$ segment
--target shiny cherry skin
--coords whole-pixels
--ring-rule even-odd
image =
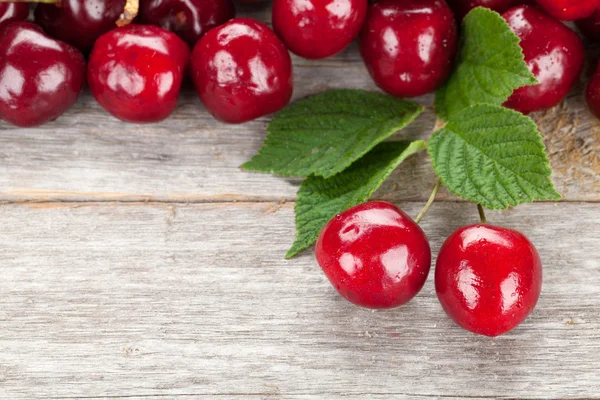
[[[588,38],[595,41],[600,41],[600,8],[598,8],[590,17],[582,19],[576,21],[576,24],[580,31]]]
[[[505,106],[526,114],[531,112],[538,111],[553,107],[562,101],[577,82],[584,64],[585,53],[583,43],[575,32],[560,22],[535,7],[525,5],[515,7],[505,12],[503,16],[513,31],[519,38],[526,62],[530,70],[538,80],[537,84],[520,88],[515,91],[506,102]]]
[[[16,21],[22,21],[27,19],[29,15],[29,7],[28,3],[6,3],[2,2],[0,5],[0,26],[9,22]]]
[[[533,310],[539,298],[542,286],[542,265],[538,254],[532,243],[521,233],[510,229],[488,225],[471,225],[459,229],[448,238],[443,245],[438,256],[435,273],[435,287],[438,298],[444,310],[459,326],[474,333],[493,337],[506,333],[522,323]]]
[[[497,12],[501,13],[517,5],[527,2],[523,0],[447,0],[448,4],[455,14],[458,19],[462,20],[471,9],[478,7],[482,7],[491,9]]]
[[[600,119],[600,64],[598,68],[592,77],[587,86],[586,93],[586,100],[588,107],[597,118]]]
[[[590,17],[600,6],[600,0],[535,0],[539,6],[543,8],[546,12],[556,19],[566,21],[570,21]]]
[[[209,112],[219,120],[230,123],[242,123],[278,111],[288,103],[293,91],[292,65],[290,56],[285,46],[272,30],[262,23],[246,18],[236,18],[208,32],[196,45],[193,51],[191,61],[191,71],[196,91]]]
[[[319,59],[328,57],[338,53],[346,48],[359,33],[366,16],[368,0],[273,0],[272,15],[273,28],[286,45],[290,51],[302,57],[310,59]]]
[[[17,21],[0,26],[0,118],[12,124],[23,127],[36,126],[57,118],[74,104],[85,83],[85,61],[81,53],[74,47],[49,37],[37,26],[31,22]]]
[[[186,43],[175,34],[160,27],[145,25],[129,25],[122,28],[117,28],[101,36],[96,42],[89,58],[88,73],[88,84],[92,93],[100,105],[112,115],[126,122],[143,123],[158,122],[168,117],[175,108],[185,71],[189,60],[190,50]]]
[[[60,8],[53,4],[46,4],[40,3],[35,9],[35,21],[51,36],[73,45],[86,54],[90,51],[96,39],[101,35],[116,27],[115,23],[124,9],[125,0],[61,0]]]
[[[385,91],[397,97],[413,97],[425,94],[435,90],[444,83],[450,73],[457,46],[457,30],[455,18],[444,0],[381,0],[369,6],[366,22],[360,36],[360,49],[362,57],[369,72],[377,85]]]
[[[352,208],[334,217],[322,230],[316,244],[315,251],[317,261],[332,284],[343,297],[354,304],[368,308],[380,309],[397,307],[408,302],[422,289],[430,270],[431,256],[430,246],[421,228],[404,212],[392,204],[385,202],[369,202]]]
[[[155,25],[160,26],[175,33],[187,42],[192,48],[199,39],[209,30],[224,23],[234,17],[235,13],[235,9],[232,0],[146,0],[141,2],[140,7],[140,21],[145,24]]]

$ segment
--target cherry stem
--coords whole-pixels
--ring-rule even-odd
[[[117,27],[122,27],[128,25],[134,20],[138,13],[139,9],[139,0],[126,0],[126,5],[125,3],[124,11],[116,22]]]
[[[442,181],[438,179],[427,202],[422,210],[418,215],[415,220],[417,224],[421,221],[435,200],[437,194]]]
[[[487,222],[487,221],[484,209],[481,204],[477,204],[478,212],[479,212],[480,220],[482,224],[486,224]]]

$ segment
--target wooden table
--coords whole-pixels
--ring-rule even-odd
[[[565,199],[562,203],[538,203],[488,215],[492,222],[521,230],[531,238],[543,257],[545,279],[542,297],[533,315],[515,331],[495,339],[475,336],[458,328],[445,316],[435,296],[431,276],[422,292],[409,304],[396,310],[375,312],[354,307],[339,297],[324,277],[310,251],[288,262],[282,257],[294,238],[293,205],[299,181],[241,171],[238,167],[258,150],[263,140],[268,117],[236,127],[212,120],[193,93],[186,90],[174,115],[165,122],[145,126],[124,124],[107,115],[86,92],[74,108],[55,122],[31,130],[0,125],[0,399],[68,399],[75,398],[180,399],[202,398],[293,399],[486,398],[600,398],[600,124],[584,109],[581,84],[560,107],[534,116],[546,139],[555,173],[552,177]],[[333,59],[311,62],[295,58],[296,98],[335,87],[375,89],[362,64],[355,46]],[[429,160],[423,153],[404,164],[374,197],[395,202],[413,216],[420,210],[434,182]],[[423,224],[435,254],[446,236],[457,227],[477,220],[475,207],[442,192]],[[433,114],[427,111],[403,136],[425,138],[433,126]],[[265,10],[255,15],[266,20]],[[418,101],[431,104],[431,96]]]

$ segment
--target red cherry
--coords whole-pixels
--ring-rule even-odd
[[[248,18],[236,18],[208,32],[196,45],[193,51],[191,61],[191,71],[196,91],[209,112],[219,120],[231,123],[241,123],[278,111],[288,103],[293,91],[293,83],[291,59],[287,50],[279,38],[265,25]]]
[[[404,212],[392,204],[384,202],[369,202],[352,208],[334,217],[322,230],[316,244],[315,252],[317,261],[332,284],[343,297],[355,304],[369,308],[392,308],[405,304],[419,292],[427,279],[431,262],[431,253],[428,241],[420,227]]]
[[[534,246],[523,234],[514,230],[487,225],[471,225],[459,229],[448,238],[443,245],[438,256],[435,273],[435,286],[438,297],[444,310],[456,323],[465,329],[478,334],[489,336],[498,336],[511,330],[523,322],[533,310],[538,300],[542,285],[542,268],[539,256]]]
[[[88,83],[92,93],[100,105],[115,117],[127,122],[146,123],[161,121],[168,117],[175,108],[183,77],[189,58],[190,51],[185,42],[173,33],[160,27],[144,25],[129,25],[123,28],[117,28],[101,36],[96,42],[90,56],[88,68]]]
[[[586,92],[586,99],[588,107],[597,118],[600,119],[600,64],[598,68],[588,84]]]
[[[600,6],[600,0],[536,0],[537,4],[543,8],[550,15],[557,19],[567,21],[571,21],[588,17],[592,15]]]
[[[535,111],[543,110],[554,106],[564,99],[577,81],[583,67],[585,57],[583,43],[576,33],[566,26],[538,9],[531,6],[517,6],[502,14],[514,33],[521,39],[520,45],[523,50],[525,60],[530,70],[538,80],[538,84],[517,89],[506,102],[505,106],[526,114]]]
[[[273,0],[272,19],[275,32],[279,35],[290,51],[304,58],[315,59],[325,58],[340,52],[347,47],[358,34],[365,19],[368,1],[363,0]]]
[[[590,39],[596,41],[600,41],[600,7],[589,17],[576,21],[576,25],[583,34]]]
[[[26,3],[6,3],[2,2],[0,5],[0,25],[13,21],[26,20],[29,15],[29,5]]]
[[[485,7],[501,13],[516,5],[525,3],[527,0],[447,0],[448,4],[459,20],[462,20],[471,9],[478,7]]]
[[[382,0],[369,6],[366,22],[360,37],[360,50],[365,64],[376,84],[388,93],[400,97],[413,97],[425,94],[436,89],[444,83],[450,73],[457,46],[457,31],[455,19],[446,3],[442,0]]]
[[[81,53],[72,46],[49,37],[37,26],[29,22],[10,22],[0,28],[0,118],[18,126],[26,127],[39,125],[57,118],[74,104],[85,83],[85,61]]]
[[[224,23],[234,17],[235,9],[232,0],[147,0],[140,3],[140,19],[143,23],[160,26],[177,34],[183,39],[192,47],[209,30]]]
[[[68,43],[78,48],[84,53],[88,53],[99,36],[115,27],[116,22],[124,9],[125,0],[61,0],[60,7],[53,4],[39,4],[35,11],[35,21],[51,36]]]

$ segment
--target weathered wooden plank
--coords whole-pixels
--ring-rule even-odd
[[[55,122],[33,129],[17,129],[0,122],[0,200],[33,200],[38,199],[76,201],[127,200],[188,201],[193,202],[235,200],[239,201],[294,199],[298,181],[240,171],[239,166],[260,149],[265,134],[266,118],[242,125],[229,125],[218,123],[206,112],[193,92],[188,89],[182,96],[175,114],[165,122],[151,125],[124,124],[106,114],[87,92],[74,108]],[[547,112],[535,115],[547,142],[555,171],[554,180],[566,199],[572,201],[600,201],[600,125],[584,107],[581,84],[564,104]],[[357,48],[353,47],[332,59],[312,62],[295,58],[296,82],[295,99],[328,89],[345,87],[371,89],[375,88],[359,58]],[[426,198],[435,179],[428,158],[423,154],[410,161],[384,185],[378,196],[395,200],[422,200]],[[426,138],[434,125],[434,114],[429,110],[401,135],[407,138]],[[431,104],[432,95],[418,99],[424,104]],[[448,194],[442,190],[441,198],[449,198]]]
[[[451,324],[436,301],[431,278],[420,295],[409,304],[396,310],[375,312],[354,307],[337,296],[309,253],[288,262],[282,258],[293,236],[293,204],[261,203],[213,204],[85,204],[0,204],[0,399],[105,397],[172,398],[226,398],[359,399],[459,397],[556,398],[597,398],[600,393],[600,264],[600,204],[537,204],[488,215],[492,221],[524,231],[538,247],[544,263],[545,283],[539,306],[526,323],[508,335],[494,339],[474,336]],[[435,251],[454,228],[477,219],[474,207],[463,203],[436,203],[423,223]],[[408,213],[415,216],[422,203],[403,203]]]

